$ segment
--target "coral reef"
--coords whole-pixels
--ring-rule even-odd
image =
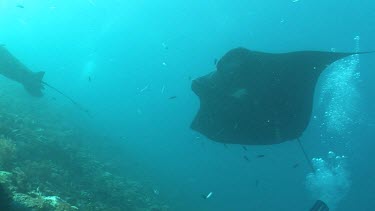
[[[99,161],[90,149],[95,147],[89,144],[96,144],[86,136],[87,130],[81,125],[73,124],[73,119],[66,117],[74,112],[63,106],[59,107],[49,102],[47,96],[45,100],[35,100],[24,95],[20,87],[6,86],[6,81],[0,81],[5,84],[4,89],[0,90],[0,184],[7,188],[13,195],[13,200],[27,207],[37,210],[62,210],[66,211],[75,210],[85,210],[90,211],[103,210],[155,211],[168,210],[168,206],[164,205],[151,190],[153,190],[139,181],[135,181],[123,175],[113,173],[114,164]],[[17,92],[19,88],[21,92]]]

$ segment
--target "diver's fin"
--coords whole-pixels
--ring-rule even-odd
[[[322,201],[321,200],[317,200],[313,206],[310,210],[311,211],[329,211],[329,209],[327,205]]]

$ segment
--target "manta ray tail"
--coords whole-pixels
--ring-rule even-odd
[[[44,86],[45,85],[55,91],[63,96],[72,102],[76,107],[85,112],[88,114],[90,114],[88,110],[89,109],[87,109],[83,107],[78,103],[70,97],[58,89],[43,81],[41,82]]]
[[[315,172],[315,169],[312,163],[312,162],[306,152],[301,142],[300,138],[297,138],[297,142],[299,143],[300,148],[302,151],[309,165],[313,172]]]
[[[41,71],[42,72],[34,72],[36,73],[31,72],[30,74],[32,74],[28,79],[28,80],[23,83],[24,87],[32,96],[39,97],[43,96],[42,90],[44,89],[43,83],[43,79],[45,72]]]

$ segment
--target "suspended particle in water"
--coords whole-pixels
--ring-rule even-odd
[[[165,50],[168,50],[169,48],[163,41],[162,45]]]

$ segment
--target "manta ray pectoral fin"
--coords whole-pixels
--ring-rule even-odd
[[[43,96],[42,90],[43,86],[42,79],[43,81],[44,72],[33,72],[7,50],[4,45],[0,45],[0,74],[12,80],[22,84],[27,91],[33,96],[39,97]]]
[[[31,76],[26,80],[23,83],[24,87],[32,96],[39,97],[43,96],[42,90],[44,89],[43,83],[43,79],[45,72],[41,71],[42,72],[30,72]]]

